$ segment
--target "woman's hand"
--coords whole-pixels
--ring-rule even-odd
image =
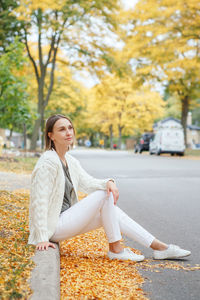
[[[52,248],[56,249],[56,248],[55,244],[47,241],[43,242],[41,242],[36,245],[36,249],[39,250],[46,250],[44,249],[48,250],[48,247],[52,247]]]
[[[116,185],[113,181],[112,182],[111,180],[107,182],[107,193],[109,197],[110,193],[111,192],[112,192],[114,200],[114,204],[115,206],[119,197],[119,193],[118,189]]]

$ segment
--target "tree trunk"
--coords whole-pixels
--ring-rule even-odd
[[[44,77],[40,77],[42,78],[39,78],[38,87],[38,105],[37,112],[39,116],[35,123],[31,140],[31,150],[35,150],[36,148],[36,143],[38,138],[39,132],[40,127],[42,131],[42,124],[44,117]],[[42,133],[43,135],[43,132]]]
[[[113,147],[113,130],[112,129],[113,125],[110,125],[109,128],[110,142],[110,148],[112,151]]]
[[[186,147],[188,147],[187,142],[187,119],[189,108],[189,100],[188,96],[184,96],[186,97],[182,100],[182,107],[181,122],[183,127],[184,133],[184,139]]]
[[[91,145],[93,148],[94,144],[94,133],[93,132],[89,135],[89,140],[91,141]]]
[[[24,145],[24,149],[26,152],[27,148],[27,144],[26,140],[27,138],[26,129],[26,125],[24,122],[23,127],[23,131]]]
[[[36,150],[36,144],[39,132],[39,128],[41,127],[42,135],[42,149],[44,145],[44,134],[43,130],[44,124],[44,112],[50,98],[52,91],[54,83],[54,73],[55,69],[56,59],[58,48],[60,41],[62,30],[58,33],[53,33],[52,37],[51,46],[47,58],[46,62],[44,64],[44,58],[42,55],[42,47],[41,36],[42,20],[40,15],[41,11],[38,9],[38,42],[39,62],[39,66],[37,66],[36,62],[33,57],[30,51],[27,38],[27,33],[25,30],[25,43],[28,55],[33,65],[38,85],[38,118],[35,122],[34,128],[31,141],[31,150]],[[46,94],[44,91],[45,83],[45,79],[48,75],[47,74],[47,67],[51,64],[49,76],[50,82],[48,85]],[[64,26],[65,22],[63,25]]]
[[[44,111],[42,112],[41,121],[41,135],[42,133],[41,140],[42,138],[41,143],[41,148],[44,149],[44,145],[45,143],[44,139],[45,131],[44,133],[45,129],[44,122],[45,124],[44,115]]]
[[[119,124],[118,126],[118,135],[119,133],[118,140],[118,147],[121,151],[121,142],[122,134],[122,130],[123,126],[122,128]]]
[[[14,128],[10,129],[10,133],[8,139],[10,141],[12,137],[13,129]]]
[[[39,117],[35,122],[33,130],[32,138],[31,139],[31,144],[30,148],[31,150],[35,150],[36,148],[36,143],[38,138],[40,125],[41,125],[41,117]]]
[[[108,137],[106,134],[104,137],[104,149],[108,148],[107,147]]]

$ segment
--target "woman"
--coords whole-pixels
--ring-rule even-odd
[[[102,179],[97,179],[89,175],[81,166],[77,159],[67,153],[74,142],[75,136],[75,131],[70,119],[62,115],[53,115],[47,120],[45,136],[46,142],[46,150],[39,159],[33,171],[31,181],[31,192],[29,212],[29,226],[30,232],[28,244],[34,244],[38,250],[47,250],[49,246],[55,248],[54,242],[65,240],[103,226],[109,243],[108,259],[113,259],[139,261],[143,260],[145,256],[135,254],[128,248],[123,248],[120,242],[122,237],[121,232],[141,244],[154,250],[153,255],[154,259],[164,259],[181,258],[190,255],[190,251],[184,250],[174,245],[168,245],[160,241],[134,221],[116,205],[119,195],[115,182],[112,178]],[[77,194],[78,190],[90,195],[78,202]]]

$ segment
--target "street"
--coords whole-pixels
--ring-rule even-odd
[[[200,220],[199,216],[200,208],[200,160],[183,159],[179,157],[161,156],[154,156],[134,154],[126,151],[85,150],[74,150],[70,153],[79,159],[79,160],[88,173],[98,178],[103,178],[112,177],[116,180],[120,193],[118,204],[128,215],[159,239],[167,243],[176,244],[192,252],[191,256],[180,261],[187,265],[195,266],[195,264],[200,264]],[[159,273],[138,269],[146,279],[143,288],[147,293],[148,297],[153,300],[195,300],[200,299],[200,271],[189,271],[164,269]],[[147,259],[152,257],[152,249],[147,249],[133,241],[127,240],[127,246],[141,250]]]

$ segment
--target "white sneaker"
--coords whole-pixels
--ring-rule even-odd
[[[176,259],[185,257],[190,255],[191,253],[190,251],[182,249],[179,246],[170,244],[168,248],[165,250],[160,250],[162,251],[156,250],[154,250],[153,255],[154,259]]]
[[[114,253],[110,251],[109,250],[107,254],[109,258],[110,259],[127,260],[135,261],[137,262],[142,261],[144,260],[144,256],[142,255],[138,255],[133,252],[128,248],[124,248],[123,252],[118,253]]]

